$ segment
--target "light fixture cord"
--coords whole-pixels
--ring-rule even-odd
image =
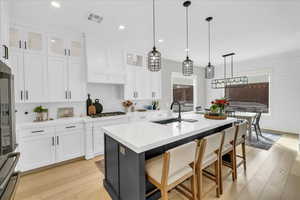
[[[231,75],[233,79],[233,56],[235,55],[232,55],[231,58]]]
[[[188,25],[189,20],[188,19],[189,15],[188,10],[188,5],[186,8],[186,34],[187,32],[186,38],[186,42],[187,50],[186,48],[187,54],[187,58],[189,55],[189,23]]]
[[[156,34],[155,26],[156,28],[155,20],[156,22],[155,17],[155,0],[153,0],[153,38],[154,48],[156,44],[156,37],[155,32]]]
[[[209,52],[209,56],[208,54],[209,58],[209,64],[211,61],[211,29],[210,20],[208,23],[208,37],[209,43],[208,41]]]
[[[226,57],[224,57],[224,79],[226,79]]]

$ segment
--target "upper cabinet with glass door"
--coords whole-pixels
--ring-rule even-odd
[[[34,53],[43,53],[43,55],[46,51],[45,37],[43,33],[38,31],[28,30],[15,26],[10,28],[10,47],[15,51],[23,51],[23,50]]]
[[[61,56],[65,57],[76,58],[80,59],[82,55],[82,45],[81,40],[80,38],[76,39],[69,39],[69,37],[54,35],[49,34],[48,37],[48,55],[51,56],[57,56],[61,57]]]

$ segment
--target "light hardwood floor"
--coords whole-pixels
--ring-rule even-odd
[[[224,177],[224,194],[218,199],[223,200],[300,200],[300,155],[297,151],[297,136],[285,135],[268,151],[247,147],[247,173],[245,174],[241,166],[238,172],[238,178],[237,182],[233,183],[230,176]],[[103,187],[102,182],[103,176],[95,165],[96,160],[103,159],[100,157],[89,161],[83,160],[57,167],[33,174],[27,175],[22,177],[17,191],[16,200],[111,200],[109,196]],[[170,200],[185,200],[185,198],[175,191],[171,191]],[[214,190],[206,193],[205,200],[216,199]],[[205,180],[205,190],[209,189],[211,184],[209,180]]]

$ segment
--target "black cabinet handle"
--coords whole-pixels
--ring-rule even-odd
[[[65,91],[65,98],[68,99],[68,93],[69,92]]]
[[[65,128],[68,128],[66,129],[76,128],[76,126],[69,126]]]
[[[57,141],[57,145],[59,145],[59,136],[56,136]]]
[[[70,57],[71,53],[70,48],[68,51],[68,54]]]
[[[23,89],[21,92],[21,100],[23,100]]]
[[[65,57],[67,54],[67,50],[65,48],[64,53],[65,51]]]
[[[5,44],[6,52],[6,58],[8,61],[9,57],[9,49]]]
[[[19,48],[22,48],[22,43],[20,39],[19,42]]]
[[[32,131],[32,133],[42,133],[46,131],[43,130],[40,130],[36,131]]]
[[[55,139],[53,135],[52,140],[52,146],[55,146]]]
[[[30,99],[29,98],[29,94],[27,89],[26,91],[26,100]]]
[[[24,45],[26,46],[24,46],[26,50],[27,48],[27,43],[28,42],[24,41]]]

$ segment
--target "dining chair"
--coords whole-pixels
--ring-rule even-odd
[[[259,135],[262,136],[261,127],[260,129],[260,124],[261,114],[263,113],[259,112],[258,112],[255,117],[255,118],[252,123],[252,127],[253,127],[256,133],[257,141],[259,140]]]
[[[188,198],[195,200],[197,199],[196,194],[196,177],[195,168],[196,158],[198,154],[198,145],[195,141],[179,146],[169,150],[162,155],[158,156],[146,161],[146,166],[145,168],[147,177],[150,183],[156,186],[161,192],[162,200],[168,200],[168,192],[175,188],[176,189]],[[191,196],[176,187],[187,180],[191,180]]]

